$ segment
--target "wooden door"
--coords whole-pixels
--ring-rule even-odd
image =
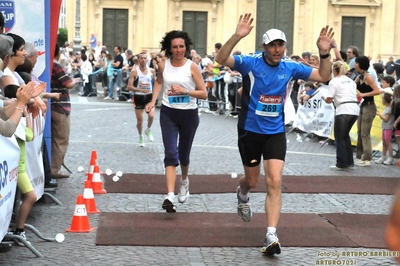
[[[276,28],[284,32],[286,36],[287,42],[286,46],[288,51],[287,54],[289,55],[293,52],[293,48],[294,6],[294,0],[257,0],[257,5],[256,36],[255,51],[262,51],[261,47],[263,34],[268,30],[272,28]]]
[[[187,32],[194,45],[193,44],[193,49],[195,49],[202,58],[207,52],[207,20],[208,16],[207,12],[201,12],[183,11],[183,23],[182,27],[183,31]]]
[[[120,46],[127,49],[128,42],[127,38],[128,34],[128,9],[103,9],[103,45],[107,46],[108,51],[112,52],[115,46]]]

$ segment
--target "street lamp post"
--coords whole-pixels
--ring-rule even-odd
[[[80,37],[80,27],[81,29],[80,20],[80,0],[76,0],[76,13],[75,32],[75,36],[73,40],[74,44],[73,49],[75,53],[81,51],[81,44],[82,40]]]

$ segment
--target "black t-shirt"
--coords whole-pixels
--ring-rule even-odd
[[[114,62],[118,62],[119,61],[120,63],[118,67],[113,67],[116,69],[122,69],[123,65],[123,58],[121,54],[117,55],[114,57]]]
[[[395,69],[395,67],[394,62],[387,62],[385,66],[386,73],[389,74],[393,74]]]
[[[394,119],[396,120],[400,115],[400,101],[395,101],[395,104],[394,109],[395,107],[394,114]],[[398,123],[396,129],[396,130],[400,130],[400,123]]]

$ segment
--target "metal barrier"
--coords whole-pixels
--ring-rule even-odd
[[[241,86],[242,82],[242,78],[234,77],[234,82],[230,84],[223,82],[223,78],[219,78],[222,82],[217,85],[215,80],[204,80],[206,87],[209,96],[207,100],[199,100],[198,103],[199,108],[199,112],[202,112],[204,108],[206,113],[212,113],[215,115],[225,114],[227,116],[232,113],[236,115],[240,109],[240,96],[238,90]],[[230,104],[232,107],[232,109],[225,109]]]
[[[25,240],[25,239],[18,235],[10,234],[8,234],[4,237],[5,241],[15,241],[22,242],[26,248],[27,248],[38,257],[43,257],[43,255],[29,242]],[[19,213],[22,202],[22,195],[21,191],[17,188],[15,198],[15,202],[13,212],[14,210],[12,222],[11,221],[10,226],[14,226],[15,227],[19,218]],[[56,238],[55,237],[47,238],[49,237],[44,237],[39,230],[38,230],[33,226],[29,224],[24,224],[24,228],[29,230],[33,232],[36,236],[45,241],[52,242],[56,242]]]

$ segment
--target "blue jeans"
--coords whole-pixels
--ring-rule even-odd
[[[114,86],[116,82],[117,86],[117,87],[121,88],[122,86],[122,73],[121,69],[115,69],[117,70],[113,70],[117,73],[116,77],[112,78],[109,83],[109,86],[108,97],[113,98],[114,90]]]
[[[335,116],[334,127],[334,134],[336,145],[336,166],[339,168],[346,168],[350,166],[354,165],[353,150],[349,133],[353,125],[357,121],[358,116],[354,115],[348,115],[344,114]]]

